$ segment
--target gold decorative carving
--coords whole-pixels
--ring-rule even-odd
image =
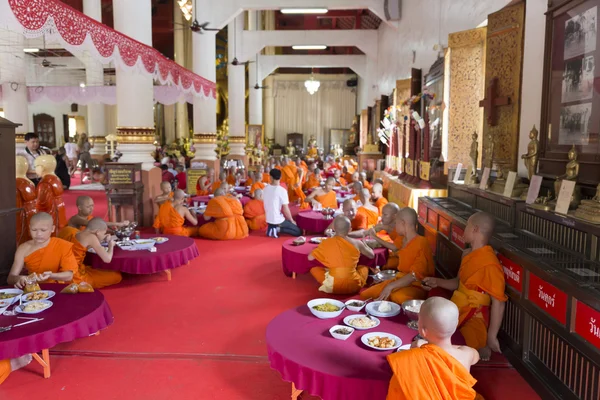
[[[398,152],[400,160],[402,160],[406,155],[409,143],[410,134],[408,134],[409,128],[409,124],[404,124],[403,116],[408,115],[410,109],[408,105],[401,106],[401,110],[398,110],[396,114],[398,126],[397,130],[398,134],[398,146],[399,144]],[[411,79],[396,80],[395,104],[402,104],[407,99],[411,97]],[[406,172],[403,167],[400,172]],[[398,163],[402,165],[401,161]]]
[[[99,145],[106,144],[107,141],[105,136],[92,136],[88,138],[95,143],[93,144],[101,144]]]
[[[466,166],[472,163],[470,157],[473,132],[481,139],[482,135],[483,111],[479,106],[479,101],[483,98],[485,86],[484,82],[486,54],[486,39],[487,29],[484,27],[455,33],[449,35],[449,43],[450,49],[448,53],[450,75],[449,86],[448,161],[456,166],[459,162]],[[477,164],[481,165],[482,141],[478,139]]]
[[[25,134],[15,134],[15,143],[25,143],[24,136],[25,138]]]
[[[155,129],[147,127],[116,127],[117,135],[117,142],[121,144],[153,144],[155,141]]]
[[[490,137],[495,141],[495,147],[493,163],[511,170],[517,170],[519,131],[521,83],[523,53],[523,43],[525,16],[525,2],[520,2],[488,16],[488,31],[486,49],[486,71],[485,82],[489,83],[494,78],[498,78],[497,97],[509,96],[511,100],[510,104],[496,109],[498,123],[495,127],[485,123],[483,129],[483,146],[487,148]],[[489,164],[489,160],[484,160],[485,164]]]
[[[246,138],[243,136],[229,136],[229,143],[236,144],[234,143],[241,144],[245,144],[246,142]]]
[[[216,133],[194,133],[193,138],[193,143],[196,144],[212,144],[216,143]]]

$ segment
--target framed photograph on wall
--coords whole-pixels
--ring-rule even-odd
[[[264,145],[264,125],[246,125],[246,147],[251,147],[255,148]]]

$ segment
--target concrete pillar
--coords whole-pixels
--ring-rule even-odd
[[[274,104],[274,86],[275,82],[273,76],[269,75],[264,81],[267,88],[263,90],[264,96],[264,113],[265,135],[266,140],[274,140],[275,135],[274,130],[275,119]]]
[[[185,35],[191,31],[182,28],[189,26],[185,20],[177,2],[178,1],[174,1],[174,20],[176,29],[174,31],[174,61],[180,65],[186,67]],[[189,137],[188,115],[187,110],[187,103],[175,103],[176,139]]]
[[[263,125],[263,92],[262,94],[263,89],[255,89],[256,84],[263,87],[261,79],[260,81],[260,66],[258,60],[258,57],[254,57],[249,61],[257,61],[256,63],[250,63],[248,72],[249,84],[249,108],[248,123],[252,125]],[[261,30],[261,11],[250,10],[252,11],[248,11],[248,30]]]
[[[241,38],[244,26],[243,14],[234,19],[228,26],[228,58],[229,62],[228,69],[228,116],[230,137],[241,137],[245,136],[245,93],[246,89],[245,78],[245,65],[242,64],[235,66],[230,63],[236,56],[238,50],[241,54],[242,44]]]

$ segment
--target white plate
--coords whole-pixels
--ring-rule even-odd
[[[23,296],[21,297],[23,302],[36,301],[48,300],[53,297],[55,296],[55,292],[50,290],[42,290],[34,292],[33,292],[21,295]],[[34,293],[39,293],[41,292],[45,293],[49,296],[45,298],[40,300],[28,300],[28,297]]]
[[[154,238],[151,239],[154,240],[155,240],[155,244],[157,245],[165,243],[170,239],[165,237],[161,237],[160,238],[165,240],[160,241],[156,240],[160,237],[154,237]]]
[[[350,324],[350,321],[356,318],[362,317],[366,317],[366,314],[353,314],[355,315],[346,316],[343,321],[348,326],[357,330],[367,330],[375,328],[380,325],[380,321],[378,318],[371,316],[371,318],[376,324],[370,327],[366,328],[358,327]]]
[[[408,350],[411,348],[411,344],[408,344],[400,346],[397,350],[397,352],[400,352]]]
[[[323,241],[329,238],[325,237],[314,237],[309,240],[309,242],[315,244],[319,244]]]
[[[30,314],[37,314],[42,312],[52,307],[53,303],[51,301],[43,300],[38,302],[43,303],[49,304],[49,306],[41,310],[37,311],[28,312],[23,310],[24,309],[21,308],[26,306],[26,304],[19,305],[15,307],[15,311],[19,312],[17,313]],[[26,303],[29,304],[31,303]]]
[[[395,335],[389,333],[381,332],[372,332],[364,334],[361,338],[362,343],[368,347],[375,350],[384,351],[391,351],[396,349],[402,346],[402,340]],[[373,346],[369,344],[368,339],[375,336],[384,337],[392,338],[391,339],[395,340],[395,346],[388,348],[380,348]]]
[[[401,311],[401,307],[395,303],[390,302],[392,309],[390,312],[384,313],[379,312],[378,309],[380,303],[381,302],[377,301],[376,302],[372,302],[367,304],[366,309],[369,314],[378,317],[391,317],[399,315]]]
[[[0,289],[0,293],[3,293],[16,294],[16,296],[11,298],[5,299],[1,299],[0,301],[2,300],[10,302],[10,304],[12,304],[19,300],[21,294],[22,296],[23,292],[23,291],[19,289],[13,288],[8,288],[6,289]]]

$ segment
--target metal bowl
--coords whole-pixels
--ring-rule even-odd
[[[137,224],[135,223],[131,223],[130,225],[118,228],[114,232],[116,237],[121,240],[126,239],[130,239],[131,237],[134,233],[137,226]]]
[[[417,312],[411,311],[406,308],[408,307],[421,306],[424,302],[424,300],[411,300],[404,302],[401,306],[407,316],[410,320],[414,321],[418,320],[418,317],[419,313]]]
[[[326,218],[324,219],[333,219],[333,216],[336,210],[331,208],[325,208],[321,210],[322,215]]]
[[[373,276],[376,281],[381,282],[395,278],[397,274],[397,270],[382,270]]]

